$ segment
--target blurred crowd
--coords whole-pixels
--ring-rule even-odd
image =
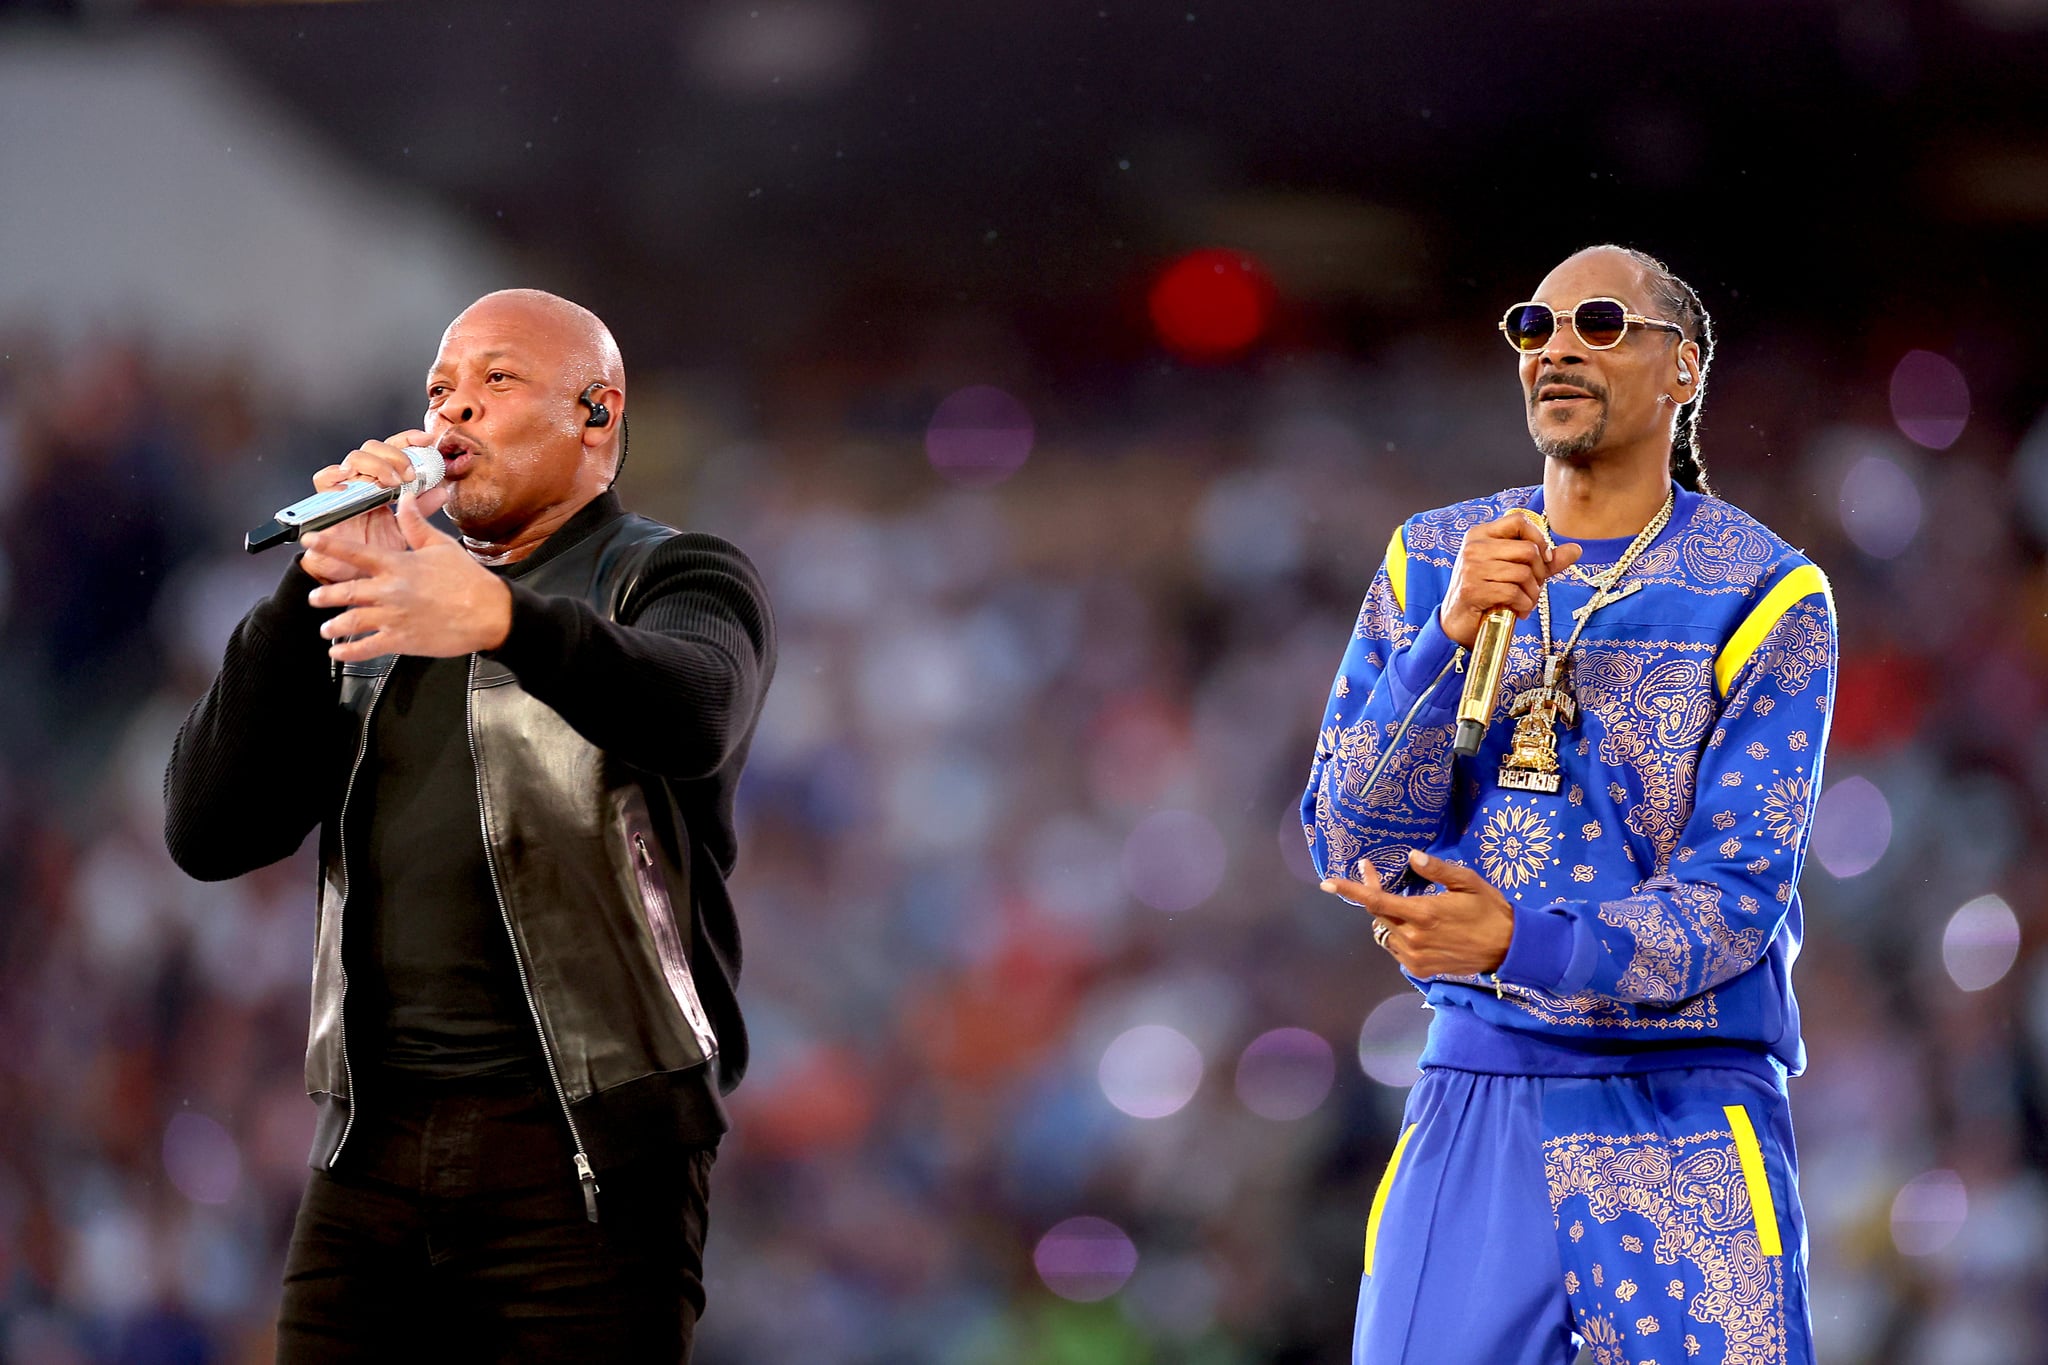
[[[743,996],[755,1052],[714,1177],[703,1365],[800,1360],[818,1365],[1247,1365],[1345,1358],[1367,1207],[1391,1144],[1424,1017],[1357,913],[1312,886],[1296,806],[1328,685],[1391,527],[1414,510],[1538,478],[1507,353],[1476,324],[1477,340],[1415,332],[1369,356],[1277,352],[1214,368],[1161,365],[1078,397],[1023,363],[944,386],[916,368],[860,381],[801,367],[769,379],[636,372],[629,506],[735,539],[762,567],[778,609],[783,658],[742,792]],[[267,1361],[279,1270],[313,1126],[301,1079],[315,879],[309,853],[226,885],[188,882],[162,851],[160,780],[170,741],[238,616],[276,581],[282,558],[244,556],[240,536],[356,442],[410,425],[409,395],[353,431],[318,428],[256,393],[232,358],[171,357],[122,340],[66,345],[0,335],[0,1141],[0,1359],[21,1364]],[[2048,827],[2048,438],[1981,406],[1949,431],[1955,371],[1899,384],[1904,348],[1846,356],[1729,338],[1704,411],[1704,450],[1722,491],[1808,551],[1832,576],[1842,625],[1842,680],[1797,970],[1811,1070],[1793,1085],[1821,1358],[1840,1365],[1999,1365],[2048,1358]],[[965,383],[1000,384],[1028,419],[1002,428],[1022,467],[943,460],[928,418]]]

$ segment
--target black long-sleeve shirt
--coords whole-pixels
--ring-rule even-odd
[[[763,587],[745,555],[717,537],[687,533],[659,543],[645,566],[629,619],[612,623],[581,598],[541,595],[518,580],[623,513],[617,498],[608,492],[584,507],[530,557],[501,571],[513,593],[511,631],[493,656],[586,739],[635,768],[672,780],[692,839],[692,896],[707,941],[723,978],[704,1000],[720,1039],[720,1082],[729,1089],[744,1067],[746,1048],[731,988],[740,963],[737,925],[724,884],[736,855],[732,808],[737,780],[774,665],[773,627]],[[229,642],[220,674],[180,730],[166,777],[166,839],[178,865],[202,880],[232,877],[291,854],[312,828],[339,813],[358,734],[341,705],[318,625],[333,613],[307,604],[315,581],[294,562],[273,595],[252,609]],[[517,998],[492,988],[492,968],[464,950],[496,952],[479,934],[496,922],[477,919],[471,856],[452,844],[437,877],[372,873],[380,932],[370,932],[370,969],[381,976],[364,995],[382,1010],[384,1054],[432,1068],[437,1046],[478,1033],[480,1007],[497,1019]],[[399,856],[388,817],[425,799],[434,801],[448,831],[480,827],[466,745],[445,742],[449,706],[433,706],[435,678],[463,662],[403,660],[388,686],[414,705],[425,695],[430,735],[405,735],[412,704],[377,712],[359,780],[373,783],[371,852]],[[440,757],[410,772],[384,766],[388,742],[415,757],[432,748]],[[408,916],[457,914],[423,937],[407,928]],[[488,1068],[512,1035],[501,1034],[469,1061]],[[466,800],[460,813],[438,809],[458,790]],[[450,910],[447,898],[460,894],[466,909]]]
[[[517,1074],[538,1080],[544,1075],[537,1033],[520,984],[512,943],[498,906],[484,841],[467,720],[469,659],[404,657],[395,662],[372,718],[365,760],[350,805],[351,827],[364,833],[362,850],[351,858],[344,959],[350,981],[348,1027],[358,1074],[454,1079]]]

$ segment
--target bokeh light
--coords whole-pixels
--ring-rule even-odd
[[[233,1198],[241,1182],[241,1155],[233,1138],[217,1121],[198,1113],[188,1111],[175,1114],[166,1127],[162,1142],[162,1160],[165,1171],[174,1187],[195,1203],[222,1204]]]
[[[990,487],[1006,480],[1021,468],[1030,455],[1035,440],[1035,423],[1023,403],[1002,389],[987,385],[974,385],[953,392],[939,404],[929,422],[925,439],[927,458],[936,471],[955,484],[966,487]]]
[[[1409,1088],[1420,1078],[1419,1059],[1427,1039],[1430,1016],[1420,995],[1412,991],[1405,991],[1380,1003],[1369,1013],[1361,1029],[1358,1049],[1361,1068],[1368,1077],[1394,1088]]]
[[[1272,1030],[1255,1039],[1242,1054],[1236,1076],[1236,1093],[1247,1108],[1261,1117],[1278,1121],[1293,1121],[1314,1112],[1328,1096],[1334,1082],[1335,1058],[1333,1049],[1323,1037],[1308,1030],[1290,1027]]]
[[[1221,883],[1226,861],[1225,843],[1213,824],[1200,814],[1182,810],[1164,810],[1148,816],[1134,828],[1124,844],[1123,869],[1127,887],[1138,900],[1155,909],[1169,913],[1185,912],[1207,900]]]
[[[1842,483],[1838,508],[1844,531],[1860,549],[1876,558],[1891,559],[1903,552],[1917,535],[1924,515],[1921,495],[1911,476],[1895,462],[1880,455],[1864,455],[1849,468]]]
[[[1907,1182],[1899,1191],[1892,1204],[1890,1219],[1894,1245],[1905,1256],[1927,1256],[1944,1249],[1956,1238],[1968,1216],[1968,1197],[1962,1178],[1953,1170],[1937,1169],[1922,1174]]]
[[[1276,293],[1266,272],[1246,253],[1224,249],[1206,249],[1188,253],[1169,266],[1153,285],[1149,299],[1149,311],[1160,341],[1179,358],[1197,362],[1215,362],[1229,359],[1250,347],[1265,332]]]
[[[1964,904],[1949,919],[1942,937],[1942,960],[1951,979],[1962,990],[1972,992],[1985,989],[2002,979],[2017,960],[2021,936],[2019,923],[2011,907],[1998,895],[1983,895]]]
[[[1277,844],[1282,862],[1290,873],[1304,885],[1316,886],[1320,880],[1304,830],[1304,825],[1297,805],[1290,803],[1282,813],[1277,834]]]
[[[1044,1234],[1034,1250],[1034,1265],[1047,1288],[1060,1297],[1077,1302],[1096,1302],[1115,1294],[1130,1278],[1138,1264],[1138,1253],[1130,1237],[1115,1224],[1099,1217],[1079,1216],[1063,1220]]]
[[[1947,449],[1959,438],[1967,424],[1971,409],[1969,387],[1963,374],[1953,362],[1938,354],[1924,350],[1911,350],[1895,366],[1890,383],[1890,404],[1894,420],[1901,432],[1917,444],[1934,449]]]
[[[1199,1048],[1180,1031],[1158,1023],[1134,1027],[1115,1038],[1105,1050],[1098,1067],[1098,1082],[1111,1105],[1133,1117],[1148,1119],[1162,1118],[1178,1112],[1192,1099],[1202,1080],[1204,1065]]]
[[[1880,789],[1862,776],[1853,776],[1828,787],[1817,801],[1809,849],[1830,875],[1846,880],[1868,871],[1883,857],[1891,841],[1893,822],[1890,806]]]

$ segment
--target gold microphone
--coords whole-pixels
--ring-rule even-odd
[[[1471,758],[1478,752],[1499,695],[1501,679],[1515,627],[1515,616],[1509,608],[1503,607],[1488,611],[1482,619],[1466,668],[1463,689],[1458,709],[1454,753],[1456,757]]]
[[[1500,692],[1500,685],[1515,626],[1513,611],[1503,606],[1484,614],[1466,667],[1465,680],[1457,715],[1454,756],[1468,758],[1475,756],[1481,744]],[[1502,515],[1521,514],[1541,529],[1546,547],[1552,543],[1548,524],[1543,515],[1528,507],[1514,507]]]

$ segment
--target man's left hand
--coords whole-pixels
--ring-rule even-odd
[[[1445,888],[1440,894],[1405,896],[1344,878],[1326,878],[1320,888],[1367,909],[1389,926],[1383,945],[1409,975],[1419,978],[1490,973],[1500,968],[1513,935],[1513,910],[1506,898],[1472,869],[1429,856],[1418,849],[1410,851],[1409,866],[1419,875]]]
[[[394,654],[434,657],[455,657],[500,646],[509,632],[512,601],[509,586],[473,558],[457,540],[430,525],[420,513],[414,495],[406,493],[399,500],[395,518],[407,548],[400,551],[347,540],[330,531],[304,537],[308,560],[333,571],[314,573],[317,578],[344,578],[344,568],[358,575],[324,583],[308,596],[312,606],[348,608],[322,625],[322,636],[335,641],[328,653],[337,662],[353,662]]]

